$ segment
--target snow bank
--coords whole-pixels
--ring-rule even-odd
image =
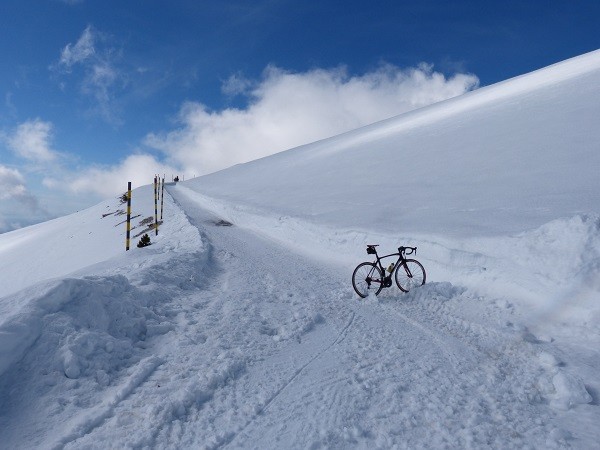
[[[65,278],[61,281],[47,282],[21,291],[16,297],[26,303],[17,317],[10,317],[0,324],[0,401],[3,405],[3,418],[12,417],[18,425],[17,429],[6,430],[4,437],[13,443],[26,442],[33,447],[59,448],[73,438],[79,437],[108,417],[116,404],[131,393],[161,363],[158,357],[144,357],[144,349],[157,336],[168,332],[175,327],[166,315],[158,313],[157,305],[167,301],[165,294],[155,290],[141,289],[133,286],[124,275]],[[66,430],[50,429],[44,430],[44,436],[19,436],[19,427],[26,429],[36,422],[41,429],[55,421],[65,424]],[[14,410],[12,401],[16,389],[24,406]],[[53,433],[60,433],[60,442],[52,443]]]
[[[479,295],[490,297],[492,301],[509,299],[507,304],[515,304],[536,323],[549,319],[551,315],[560,315],[561,319],[587,325],[600,332],[600,306],[596,300],[600,291],[600,217],[592,215],[581,215],[552,221],[536,229],[512,236],[463,239],[455,239],[441,236],[389,234],[364,230],[338,229],[288,216],[279,216],[270,211],[226,202],[202,195],[185,186],[177,186],[177,190],[202,206],[238,226],[244,227],[282,243],[293,250],[327,262],[346,267],[349,274],[359,262],[372,259],[365,251],[367,244],[380,243],[380,254],[393,253],[401,245],[418,247],[416,258],[424,264],[428,274],[428,281],[447,281],[470,288]]]
[[[141,305],[131,301],[131,296],[135,297],[130,284],[124,276],[88,277],[81,279],[66,279],[53,283],[49,283],[34,294],[30,289],[18,296],[19,300],[27,303],[19,315],[0,324],[0,375],[6,371],[13,363],[21,359],[25,353],[43,332],[47,334],[55,332],[64,336],[58,343],[49,339],[36,343],[37,348],[43,348],[42,353],[52,355],[51,359],[59,364],[61,372],[70,378],[78,378],[83,375],[106,376],[106,371],[117,366],[115,359],[120,359],[136,341],[144,339],[147,332],[146,316],[150,311],[140,311]]]
[[[158,320],[147,306],[161,296],[160,291],[145,292],[134,286],[147,286],[168,278],[181,287],[202,283],[193,275],[200,276],[206,260],[206,249],[196,228],[190,225],[184,213],[175,205],[170,197],[165,197],[164,223],[157,236],[141,221],[148,217],[143,211],[153,210],[153,191],[149,185],[132,192],[138,208],[133,209],[131,251],[124,251],[125,224],[118,200],[108,201],[76,214],[0,235],[0,253],[3,258],[3,294],[9,294],[0,298],[0,376],[35,348],[51,356],[52,365],[60,364],[60,372],[70,378],[96,377],[99,383],[111,382],[107,371],[119,369],[118,360],[131,353],[131,348],[154,333],[169,331],[161,325],[148,326],[148,319]],[[138,250],[135,235],[150,232],[153,245]],[[73,277],[52,281],[51,278],[67,274]],[[51,337],[55,333],[64,335],[58,342]],[[26,267],[33,262],[37,266],[30,270]]]
[[[124,252],[124,226],[117,217],[110,219],[97,213],[107,208],[103,204],[64,220],[68,228],[59,233],[56,221],[33,227],[32,236],[26,236],[32,227],[18,230],[23,239],[13,244],[19,254],[34,254],[50,233],[51,245],[68,247],[54,261],[53,267],[13,284],[11,290],[22,289],[0,298],[0,401],[4,405],[0,421],[10,418],[15,425],[2,434],[6,442],[60,448],[84,435],[112,415],[115,407],[127,397],[163,363],[163,358],[146,351],[156,339],[177,329],[176,314],[169,305],[171,297],[206,284],[209,252],[199,233],[169,196],[165,196],[164,222],[157,236],[151,231],[152,246],[137,249],[135,235],[150,231],[141,221],[146,218],[143,213],[131,222],[137,226],[132,232],[132,250]],[[152,205],[153,191],[145,187],[133,192],[140,205]],[[85,224],[86,233],[68,234],[78,228],[82,217],[89,219]],[[6,268],[8,277],[23,267],[20,262]],[[39,431],[32,435],[21,435],[21,429]],[[61,429],[45,429],[55,423],[64,423]],[[22,407],[14,409],[15,391]],[[43,279],[69,272],[66,278]],[[121,231],[106,230],[117,225]],[[115,236],[119,237],[119,246],[113,243]],[[93,241],[87,239],[87,233],[95,237]]]

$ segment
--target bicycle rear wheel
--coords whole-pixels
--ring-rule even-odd
[[[354,290],[360,297],[365,298],[372,292],[376,295],[383,289],[383,276],[381,270],[374,264],[369,262],[365,262],[358,265],[355,269],[352,276],[352,282]]]
[[[407,259],[404,264],[400,264],[396,267],[395,274],[395,281],[399,289],[404,292],[408,292],[414,288],[425,284],[426,278],[426,273],[424,268],[421,263],[413,259]]]

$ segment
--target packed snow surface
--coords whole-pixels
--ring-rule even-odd
[[[356,131],[187,182],[165,187],[163,221],[157,235],[150,225],[155,211],[151,185],[133,191],[132,250],[124,252],[124,205],[116,198],[63,218],[0,235],[0,448],[67,448],[595,448],[600,440],[600,219],[598,215],[600,152],[600,51],[592,53],[398,117]],[[379,244],[382,252],[391,253],[400,245],[412,245],[427,270],[427,284],[404,295],[395,286],[362,300],[354,293],[349,279],[356,264],[372,258],[364,252],[366,244]],[[153,245],[139,249],[135,245],[143,233],[149,233]]]

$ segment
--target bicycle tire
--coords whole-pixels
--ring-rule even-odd
[[[352,276],[352,284],[355,291],[361,298],[366,298],[373,291],[377,296],[383,287],[383,276],[379,267],[373,263],[369,262],[363,262],[356,267]],[[373,281],[369,281],[370,278]]]
[[[412,259],[407,259],[404,264],[399,264],[396,268],[394,276],[396,284],[401,291],[407,292],[416,287],[424,285],[426,281],[426,273],[424,268],[419,261]],[[406,271],[407,266],[409,272]]]

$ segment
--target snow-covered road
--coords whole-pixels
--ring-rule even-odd
[[[457,448],[491,446],[498,448],[561,447],[567,434],[553,425],[553,411],[549,406],[553,373],[543,365],[543,347],[499,315],[499,311],[487,312],[476,299],[447,283],[431,283],[409,295],[391,290],[378,299],[359,300],[351,290],[348,273],[340,267],[322,265],[236,226],[217,225],[220,219],[203,210],[180,191],[170,191],[209,245],[204,282],[168,302],[176,328],[156,342],[148,376],[96,426],[66,444],[68,448],[102,447],[211,448],[383,448],[448,447]]]
[[[1,324],[0,447],[12,448],[452,448],[538,448],[585,447],[595,439],[594,422],[597,409],[583,383],[559,357],[564,353],[549,339],[537,337],[520,323],[506,297],[500,301],[480,297],[472,290],[433,278],[424,286],[404,295],[394,286],[375,298],[359,299],[352,289],[348,261],[332,262],[331,257],[316,259],[317,243],[305,255],[298,252],[304,240],[285,245],[285,222],[272,239],[239,223],[230,224],[202,207],[194,192],[179,186],[168,188],[168,218],[153,246],[121,255],[66,278],[43,281],[2,300],[23,307]],[[596,354],[579,345],[580,362]]]

